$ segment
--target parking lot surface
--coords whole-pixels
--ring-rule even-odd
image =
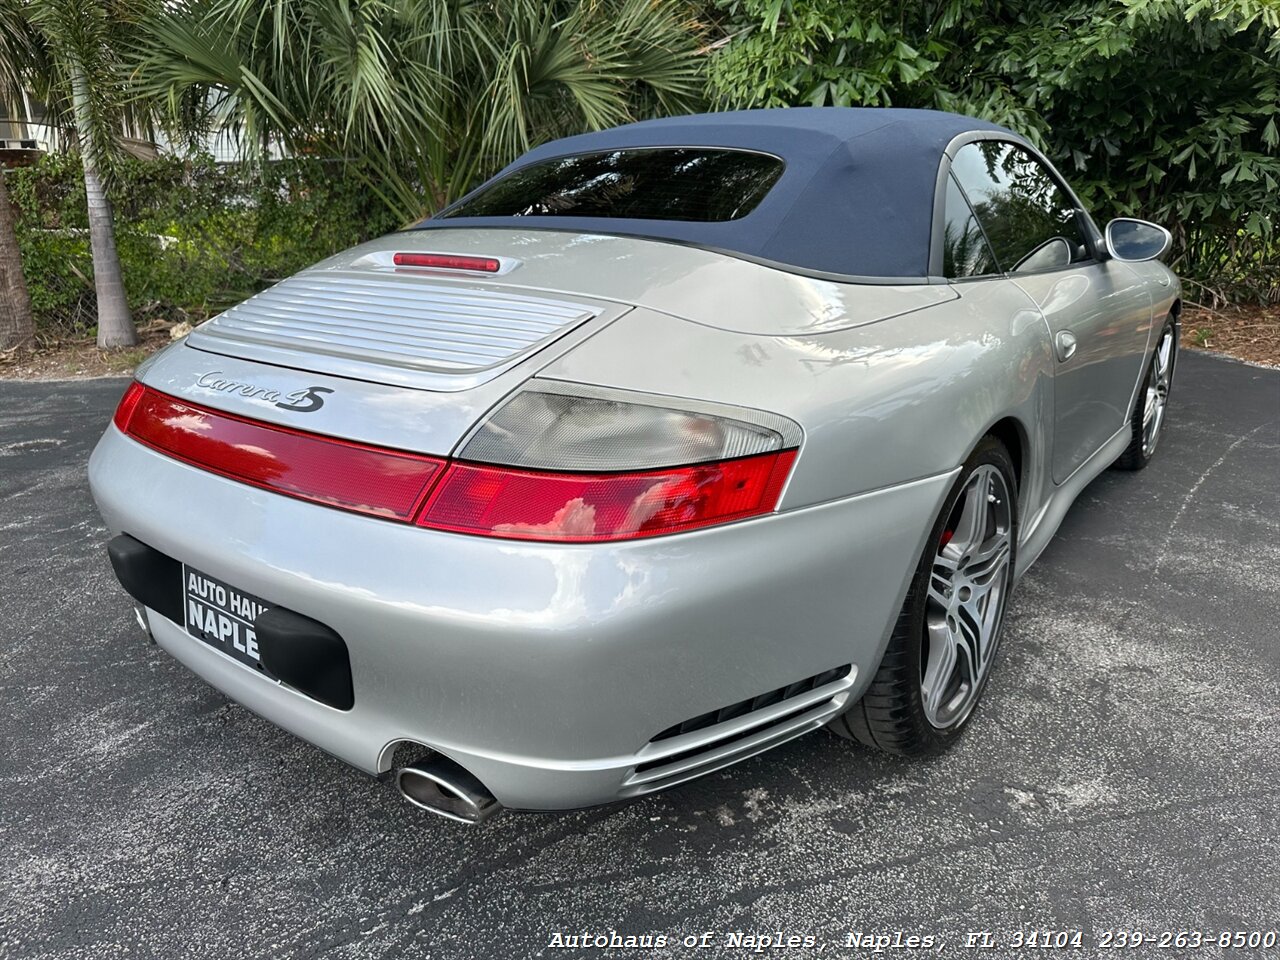
[[[1057,956],[1115,955],[1099,946],[1107,930],[1280,931],[1280,373],[1188,352],[1181,359],[1167,431],[1153,465],[1141,474],[1107,473],[1085,490],[1050,547],[1017,589],[996,672],[971,730],[948,755],[924,762],[890,759],[821,732],[677,790],[628,805],[561,815],[505,815],[473,829],[411,809],[390,786],[350,769],[229,701],[144,640],[105,560],[105,535],[86,487],[85,462],[125,385],[124,380],[0,384],[0,957],[437,958],[760,956],[726,944],[728,934],[814,936],[813,948],[764,949],[765,956],[872,956],[850,934],[933,937],[929,950],[890,950],[892,956],[965,956],[968,934],[987,930],[998,947],[982,956],[1014,955],[1015,931],[1082,931],[1082,950]],[[615,931],[621,937],[665,937],[666,946],[637,951],[553,946]],[[1213,945],[1184,956],[1266,956]],[[682,938],[707,934],[706,949],[684,948]]]

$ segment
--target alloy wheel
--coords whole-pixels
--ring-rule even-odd
[[[1159,439],[1170,387],[1174,346],[1174,332],[1172,327],[1166,327],[1156,348],[1146,389],[1142,427],[1142,450],[1144,457],[1149,457],[1154,453]]]
[[[933,558],[925,612],[925,647],[921,665],[922,706],[927,719],[936,728],[949,728],[963,721],[973,708],[993,659],[1010,579],[1014,507],[1007,482],[999,468],[986,463],[974,471],[956,501]]]

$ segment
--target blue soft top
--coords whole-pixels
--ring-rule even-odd
[[[976,131],[997,131],[1015,140],[1021,139],[996,124],[947,112],[882,108],[793,107],[682,116],[646,121],[549,142],[523,155],[480,188],[522,167],[555,157],[628,148],[661,146],[726,147],[756,150],[776,155],[786,162],[784,174],[754,210],[737,220],[710,222],[563,216],[457,217],[422,221],[420,229],[472,227],[543,228],[576,232],[633,235],[685,243],[785,265],[801,271],[876,278],[921,278],[928,275],[932,219],[938,170],[946,146],[956,135]]]

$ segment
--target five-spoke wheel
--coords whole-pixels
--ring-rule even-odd
[[[1130,421],[1130,444],[1116,461],[1116,466],[1130,470],[1139,470],[1146,466],[1156,451],[1165,421],[1167,408],[1178,353],[1178,325],[1171,315],[1165,322],[1156,341],[1156,345],[1148,364],[1141,391]]]
[[[1148,459],[1153,453],[1159,440],[1171,383],[1174,349],[1174,330],[1171,325],[1164,328],[1154,354],[1145,393],[1142,436],[1143,452]]]
[[[1013,581],[1018,521],[1017,474],[1008,452],[998,438],[984,437],[963,466],[932,529],[880,666],[861,700],[830,725],[833,731],[898,754],[923,754],[941,750],[965,728],[990,674]]]
[[[945,728],[964,718],[973,706],[992,661],[1011,572],[1013,504],[1008,484],[998,467],[985,463],[970,475],[947,522],[933,558],[925,611],[925,646],[920,679],[924,712],[932,726]]]

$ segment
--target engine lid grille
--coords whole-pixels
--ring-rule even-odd
[[[489,289],[479,285],[442,283],[435,279],[386,273],[316,270],[303,273],[283,281],[219,315],[193,332],[187,342],[198,349],[347,377],[445,389],[462,389],[484,382],[602,312],[591,304],[529,295],[509,289]]]

